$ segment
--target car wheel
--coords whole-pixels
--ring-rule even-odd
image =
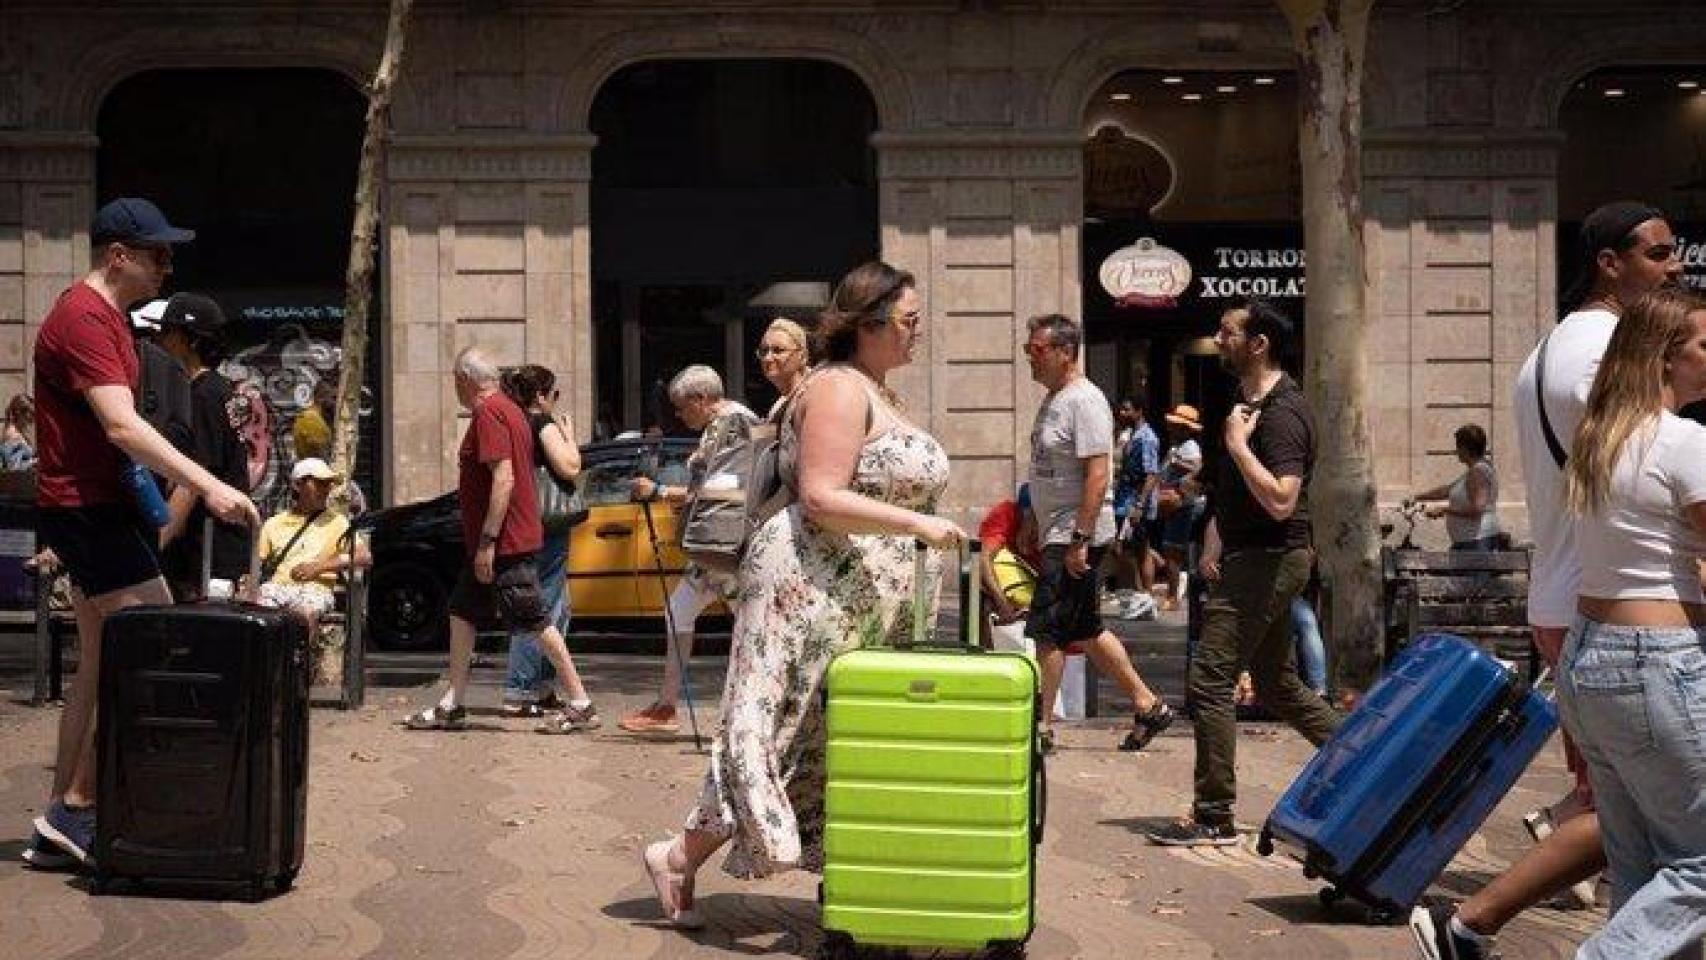
[[[446,644],[448,590],[430,568],[417,563],[404,562],[375,567],[368,590],[368,629],[371,642],[378,648],[390,650],[426,650],[443,648]]]

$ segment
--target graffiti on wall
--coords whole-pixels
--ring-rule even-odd
[[[265,513],[282,509],[289,501],[289,471],[296,458],[292,433],[297,417],[312,404],[316,387],[323,382],[336,383],[342,355],[339,343],[313,337],[299,324],[286,324],[276,327],[267,341],[242,349],[221,363],[218,371],[234,385],[233,418],[247,453],[252,497]],[[366,433],[373,410],[371,391],[364,386],[359,405],[362,432]]]

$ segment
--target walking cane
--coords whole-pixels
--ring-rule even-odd
[[[696,752],[702,752],[703,748],[692,697],[687,663],[683,654],[675,641],[677,636],[670,603],[670,589],[665,570],[651,504],[651,498],[640,500],[651,544],[655,569],[658,577],[663,598],[663,607],[666,630],[666,643],[676,658],[680,676],[682,696],[687,709]]]

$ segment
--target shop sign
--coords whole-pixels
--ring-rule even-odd
[[[1177,306],[1178,298],[1189,290],[1193,274],[1189,262],[1173,249],[1157,244],[1151,237],[1144,237],[1132,245],[1116,250],[1102,262],[1098,274],[1103,288],[1121,307],[1152,308],[1171,308]]]
[[[1199,293],[1203,299],[1226,299],[1248,297],[1260,297],[1270,299],[1295,299],[1305,297],[1305,251],[1298,247],[1255,249],[1216,247],[1212,253],[1216,272],[1202,275]]]
[[[1706,242],[1690,242],[1679,234],[1676,239],[1677,250],[1683,271],[1683,285],[1698,291],[1706,291]]]

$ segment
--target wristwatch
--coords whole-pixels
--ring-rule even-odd
[[[500,539],[498,535],[482,531],[480,537],[480,545],[483,546],[490,544],[494,544]]]
[[[1085,532],[1077,529],[1073,529],[1070,536],[1070,541],[1072,545],[1088,544],[1091,539],[1091,534]]]

